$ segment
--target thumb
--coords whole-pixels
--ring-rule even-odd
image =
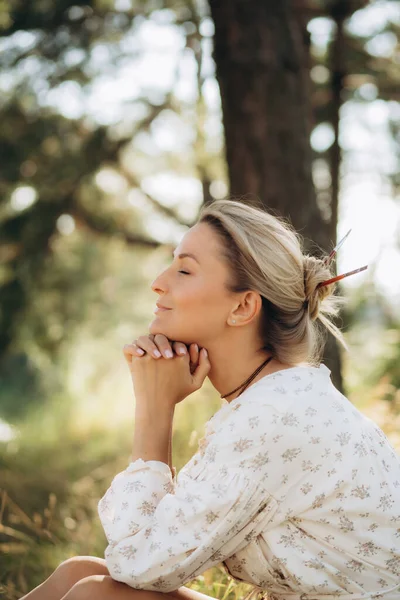
[[[199,363],[192,376],[197,390],[201,387],[204,381],[210,370],[211,366],[207,353],[205,348],[202,348],[199,354]]]

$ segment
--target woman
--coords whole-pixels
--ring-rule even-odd
[[[333,293],[329,261],[302,255],[300,238],[284,220],[239,202],[221,200],[204,207],[195,226],[186,233],[174,254],[174,262],[151,284],[160,306],[149,328],[150,334],[123,348],[130,369],[136,399],[135,430],[131,464],[114,478],[97,508],[108,542],[104,559],[77,556],[62,563],[46,582],[24,597],[30,600],[65,599],[154,600],[164,594],[180,600],[208,600],[206,596],[183,585],[220,562],[235,579],[253,584],[255,592],[267,592],[269,600],[360,600],[376,598],[400,599],[400,460],[379,427],[361,413],[333,386],[326,366],[317,364],[324,344],[318,321],[344,344],[342,335],[328,318],[337,313],[339,300]],[[171,462],[171,435],[175,406],[203,384],[206,376],[226,401],[206,424],[206,432],[197,452],[177,476]]]

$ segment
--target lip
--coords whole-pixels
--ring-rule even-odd
[[[152,312],[156,313],[169,310],[172,310],[168,308],[161,305],[157,303],[156,302],[156,307],[154,311]]]

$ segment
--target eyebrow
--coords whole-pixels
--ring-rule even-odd
[[[193,259],[199,264],[200,264],[198,260],[194,254],[190,253],[182,253],[178,255],[177,258],[182,258],[189,257]],[[175,258],[174,251],[172,253],[172,257]]]

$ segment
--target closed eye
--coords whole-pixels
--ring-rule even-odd
[[[189,273],[185,271],[177,271],[180,273],[189,275],[191,273]]]

